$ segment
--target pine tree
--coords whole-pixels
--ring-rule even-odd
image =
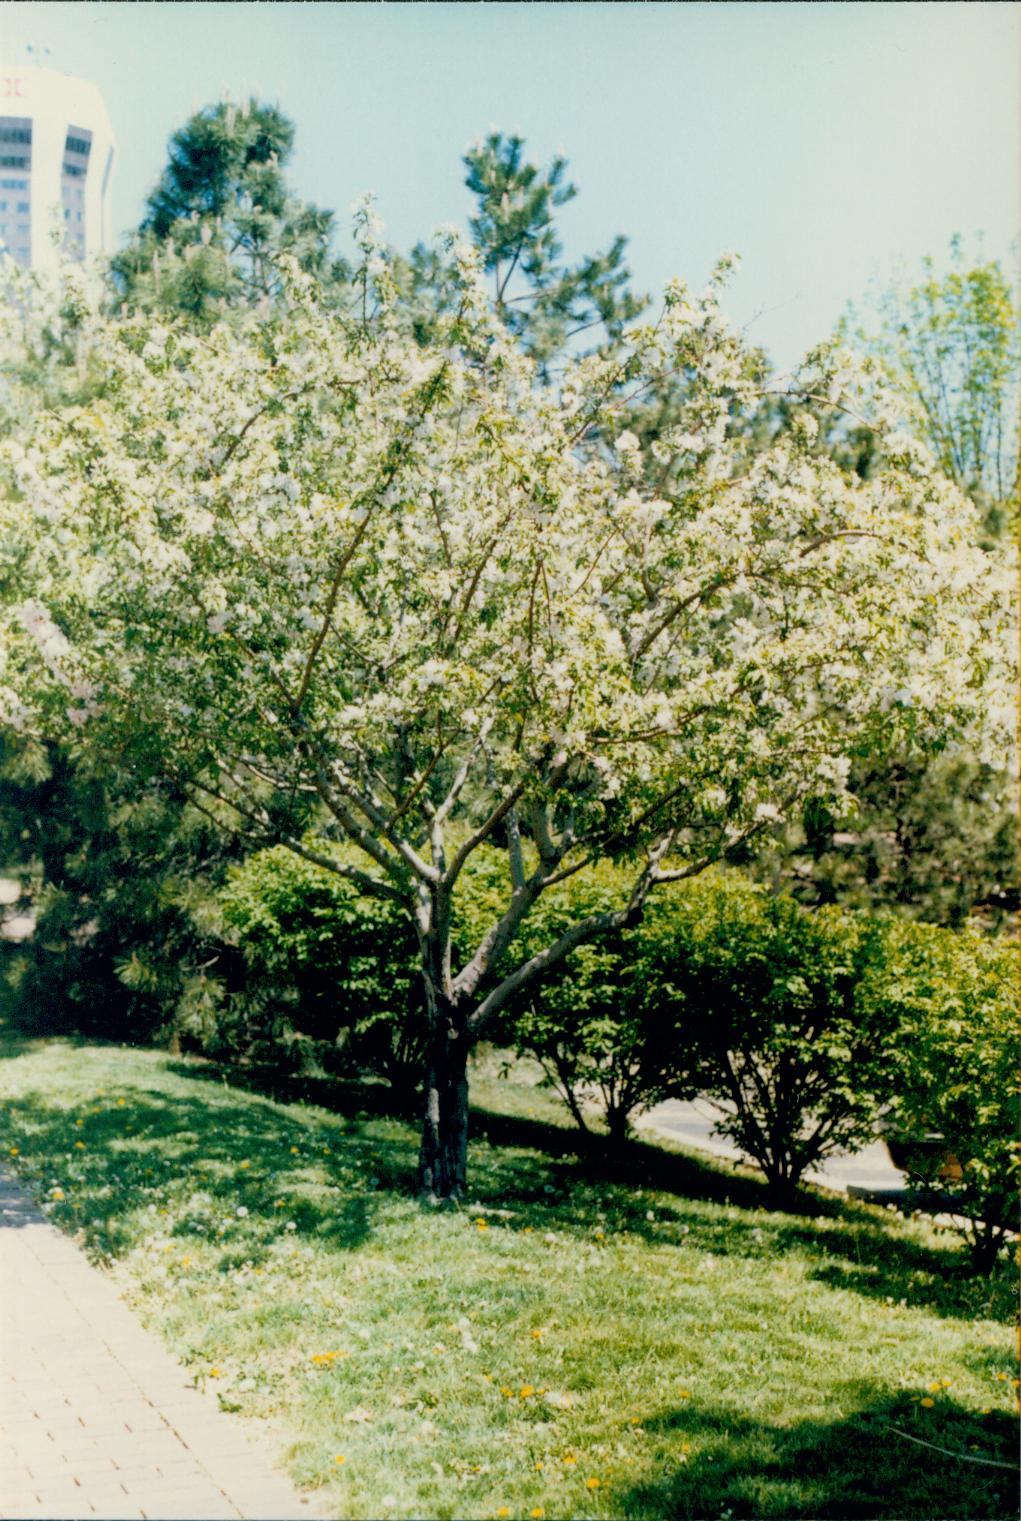
[[[138,233],[110,264],[118,294],[127,303],[181,313],[199,321],[211,319],[226,306],[254,303],[274,295],[278,287],[278,260],[286,252],[325,286],[343,282],[347,267],[329,252],[333,213],[297,199],[290,191],[285,173],[293,152],[294,126],[278,108],[252,100],[243,107],[224,102],[197,112],[172,136],[168,161],[150,197]]]
[[[555,214],[579,193],[567,176],[567,160],[558,154],[545,169],[526,158],[522,137],[494,132],[470,148],[464,157],[465,183],[475,198],[475,210],[469,221],[472,240],[492,281],[493,304],[510,330],[545,373],[553,359],[586,335],[590,348],[619,340],[626,324],[644,310],[648,301],[631,290],[631,275],[625,260],[626,238],[617,236],[605,252],[586,256],[574,264],[566,263]],[[424,342],[438,313],[449,309],[453,288],[442,256],[420,242],[399,270],[411,322]]]

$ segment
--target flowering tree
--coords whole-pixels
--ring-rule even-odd
[[[871,411],[890,464],[865,483],[813,453],[809,414],[753,455],[739,421],[757,402],[751,365],[718,311],[720,274],[700,297],[673,283],[658,321],[634,330],[616,354],[569,361],[557,386],[545,385],[491,311],[474,255],[453,247],[456,297],[427,348],[402,337],[392,277],[369,212],[359,220],[361,309],[351,316],[325,313],[312,283],[293,270],[287,307],[196,333],[139,319],[79,321],[78,330],[109,382],[92,405],[47,411],[5,454],[11,483],[1,521],[8,586],[2,701],[8,723],[76,736],[82,745],[170,777],[194,804],[260,843],[275,841],[405,907],[416,928],[431,1038],[420,1168],[422,1193],[450,1199],[466,1188],[467,1054],[503,1007],[578,946],[637,918],[656,884],[695,874],[811,796],[842,797],[851,746],[937,745],[956,732],[1002,744],[1008,727],[992,699],[1005,681],[1008,603],[993,561],[972,548],[971,506],[894,423],[885,397],[841,355],[818,352],[798,380],[804,396]],[[581,917],[536,952],[514,954],[519,930],[543,891],[605,856],[631,863],[628,901]],[[451,911],[466,862],[494,842],[506,852],[506,886],[476,944],[456,963],[451,950]],[[618,419],[641,391],[684,376],[684,410],[649,460]],[[306,797],[326,822],[317,836],[294,828],[294,800]],[[357,848],[358,860],[329,848],[330,833]]]

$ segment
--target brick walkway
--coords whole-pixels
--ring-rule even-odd
[[[147,1518],[151,1521],[218,1521],[222,1518],[264,1518],[269,1521],[312,1516],[312,1509],[245,1438],[238,1424],[201,1393],[186,1386],[186,1374],[154,1337],[143,1329],[112,1286],[73,1243],[45,1220],[18,1185],[0,1172],[0,1518]]]

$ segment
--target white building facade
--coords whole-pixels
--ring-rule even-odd
[[[54,265],[60,257],[59,245],[54,242],[54,230],[59,227],[65,256],[81,259],[111,250],[110,195],[116,144],[102,97],[94,84],[57,71],[29,66],[0,66],[0,244],[21,266],[39,268]]]

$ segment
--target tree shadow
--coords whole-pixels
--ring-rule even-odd
[[[1017,1473],[972,1461],[977,1458],[1015,1468],[1014,1422],[1003,1410],[981,1417],[942,1396],[930,1410],[906,1394],[876,1398],[860,1380],[839,1391],[845,1405],[856,1405],[855,1413],[833,1420],[802,1420],[791,1426],[750,1419],[723,1407],[686,1404],[643,1419],[647,1459],[645,1476],[616,1498],[616,1515],[676,1518],[728,1517],[743,1521],[915,1521],[941,1516],[960,1521],[992,1521],[1017,1515]],[[949,1455],[917,1444],[921,1441],[949,1451]]]
[[[583,1135],[544,1121],[472,1109],[473,1196],[514,1206],[532,1228],[569,1227],[573,1216],[580,1234],[591,1235],[591,1203],[572,1212],[572,1197],[579,1184],[620,1189],[614,1201],[614,1226],[652,1242],[694,1245],[716,1256],[768,1260],[795,1249],[807,1259],[809,1275],[818,1281],[887,1302],[922,1305],[946,1318],[1005,1317],[1012,1312],[1014,1282],[1006,1259],[992,1282],[971,1275],[966,1254],[958,1244],[932,1245],[910,1238],[890,1212],[866,1203],[804,1189],[781,1210],[775,1208],[765,1181],[712,1159],[698,1159],[639,1140],[631,1140],[616,1154],[603,1137]],[[648,1219],[648,1201],[637,1190],[669,1195],[675,1202]],[[522,1166],[518,1148],[540,1153],[545,1165]],[[479,1143],[491,1147],[480,1167]]]
[[[384,1084],[298,1077],[189,1059],[163,1062],[160,1069],[202,1085],[209,1098],[126,1088],[119,1099],[86,1102],[71,1110],[39,1091],[10,1102],[7,1118],[29,1139],[17,1168],[29,1185],[74,1176],[72,1196],[51,1206],[56,1223],[82,1231],[85,1244],[98,1255],[116,1258],[138,1242],[140,1212],[154,1209],[163,1184],[186,1178],[219,1220],[217,1240],[226,1262],[243,1249],[245,1261],[267,1253],[285,1228],[350,1252],[370,1237],[377,1199],[386,1194],[412,1195],[416,1179],[416,1135],[395,1112],[394,1097]],[[511,1229],[553,1230],[592,1240],[594,1210],[605,1205],[608,1235],[624,1232],[657,1245],[680,1244],[718,1256],[773,1262],[784,1253],[799,1252],[808,1276],[829,1286],[896,1304],[918,1305],[952,1319],[1009,1314],[1013,1285],[1006,1262],[992,1284],[967,1277],[963,1251],[913,1240],[877,1207],[807,1191],[795,1203],[798,1213],[773,1211],[765,1182],[710,1158],[698,1159],[637,1139],[615,1154],[602,1137],[589,1137],[546,1121],[476,1108],[472,1114],[470,1200],[503,1213]],[[182,1221],[174,1235],[187,1240],[192,1227]],[[32,1153],[40,1171],[25,1172]]]
[[[356,1118],[342,1125],[309,1111],[296,1118],[265,1104],[232,1102],[229,1087],[208,1101],[126,1089],[120,1097],[68,1106],[37,1090],[8,1101],[6,1123],[19,1138],[19,1182],[48,1199],[51,1219],[64,1228],[80,1232],[84,1246],[99,1258],[117,1258],[138,1242],[140,1216],[156,1211],[166,1184],[192,1184],[199,1224],[189,1217],[176,1223],[172,1235],[184,1239],[206,1230],[227,1261],[241,1248],[246,1260],[266,1254],[284,1230],[348,1251],[357,1249],[371,1234],[375,1201],[389,1190],[408,1192],[414,1176],[405,1139],[368,1132]],[[55,1199],[47,1184],[59,1176],[63,1195]],[[203,1221],[218,1221],[214,1236]]]
[[[223,1084],[265,1097],[282,1104],[307,1104],[342,1116],[380,1117],[407,1120],[416,1118],[387,1082],[344,1077],[317,1076],[282,1070],[276,1066],[216,1062],[201,1057],[168,1062],[165,1070],[194,1081]]]

